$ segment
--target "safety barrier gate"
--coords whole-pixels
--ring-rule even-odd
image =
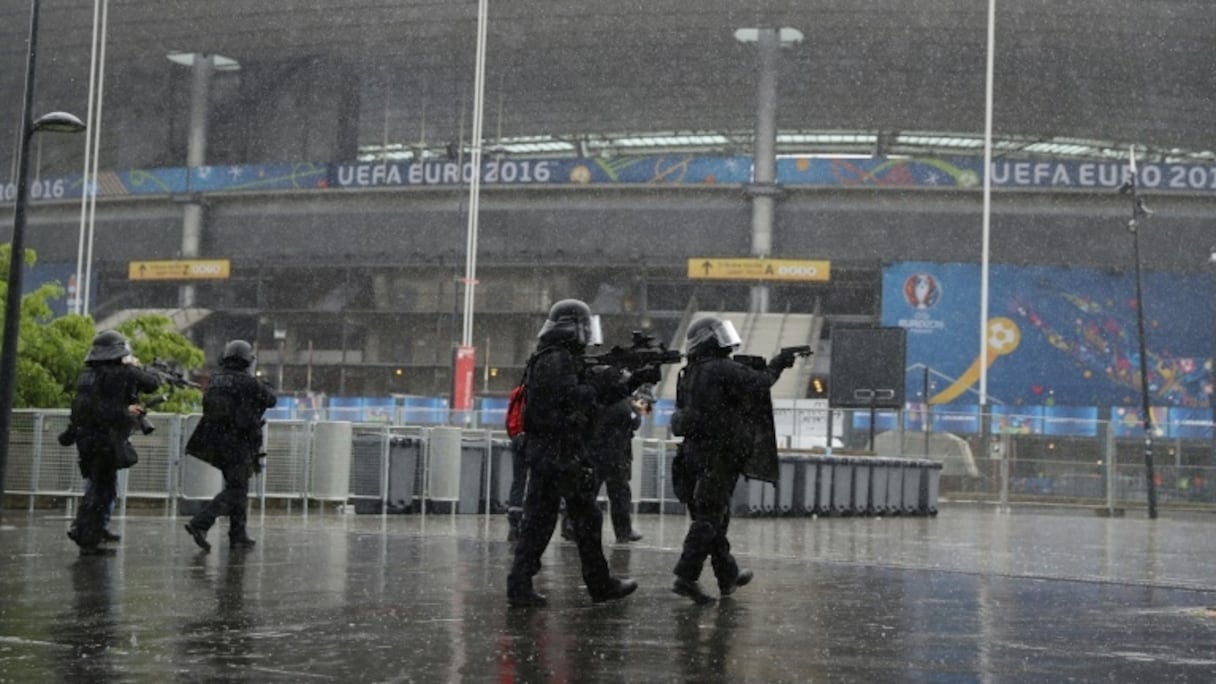
[[[265,506],[266,501],[353,507],[355,513],[505,513],[512,474],[510,442],[503,431],[439,426],[398,426],[377,423],[269,421],[264,435],[265,471],[254,480],[251,495]],[[804,515],[936,514],[940,463],[926,459],[785,455],[781,457],[781,479],[776,485],[741,479],[732,504],[735,516]],[[184,445],[200,417],[196,415],[150,414],[153,432],[131,436],[140,457],[138,465],[121,473],[119,489],[124,505],[127,499],[164,500],[166,509],[202,504],[223,486],[217,470],[185,454]],[[39,497],[79,498],[83,489],[74,447],[62,447],[55,438],[67,425],[67,411],[14,411],[5,493],[28,496],[31,509]],[[684,513],[671,488],[670,465],[677,444],[666,439],[633,439],[632,487],[635,505],[640,512]]]

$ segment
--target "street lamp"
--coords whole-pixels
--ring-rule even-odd
[[[62,132],[81,132],[86,127],[76,116],[63,112],[52,112],[32,121],[32,111],[36,57],[36,46],[39,6],[38,0],[32,0],[21,129],[17,174],[17,194],[15,200],[12,238],[4,317],[3,336],[0,340],[0,508],[1,512],[8,452],[11,417],[15,392],[15,381],[20,312],[23,282],[25,213],[28,193],[29,153],[33,135],[39,131]]]
[[[1130,195],[1132,202],[1132,211],[1128,225],[1133,238],[1133,251],[1135,266],[1135,287],[1136,317],[1138,337],[1139,371],[1144,431],[1144,454],[1146,475],[1148,518],[1157,519],[1157,498],[1153,446],[1153,426],[1149,393],[1147,366],[1147,348],[1146,344],[1143,299],[1143,283],[1140,250],[1140,220],[1146,218],[1151,213],[1144,204],[1138,193],[1138,185],[1134,148],[1129,149],[1129,179],[1121,186],[1119,193]]]

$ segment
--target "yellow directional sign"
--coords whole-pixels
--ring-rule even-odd
[[[226,259],[214,260],[184,260],[138,261],[129,262],[129,280],[184,280],[207,279],[227,279],[230,274],[230,262]]]
[[[804,260],[741,258],[721,258],[703,257],[688,259],[688,277],[696,279],[774,280],[791,281],[816,281],[825,282],[830,280],[830,260]]]

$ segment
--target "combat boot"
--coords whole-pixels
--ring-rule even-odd
[[[190,534],[196,544],[204,551],[209,552],[211,548],[211,546],[206,538],[206,531],[194,526],[193,522],[186,522],[185,527],[186,531]]]
[[[516,608],[527,608],[532,607],[539,608],[547,605],[547,600],[545,596],[536,592],[535,590],[528,588],[529,589],[510,592],[508,594],[508,602],[511,607]]]
[[[719,584],[721,596],[725,597],[734,593],[736,589],[747,585],[753,579],[754,575],[753,571],[749,569],[741,569],[738,574],[733,583],[727,585]]]
[[[545,596],[535,591],[531,577],[513,574],[507,577],[507,596],[509,605],[514,608],[543,607],[548,603]]]
[[[104,549],[99,548],[99,540],[95,539],[88,539],[83,536],[78,528],[74,527],[68,530],[67,535],[80,549],[82,555],[96,554]]]
[[[597,593],[592,596],[592,603],[601,603],[609,601],[621,599],[633,593],[638,588],[638,584],[636,580],[626,578],[624,579],[613,578],[612,583],[606,591]]]
[[[681,577],[677,577],[672,586],[672,591],[677,594],[691,599],[698,604],[706,604],[714,602],[714,598],[706,593],[697,580],[691,580]]]

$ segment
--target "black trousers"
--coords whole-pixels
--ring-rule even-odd
[[[553,464],[561,462],[560,455],[540,444],[535,437],[530,437],[528,479],[520,537],[516,545],[513,564],[508,579],[508,596],[524,596],[533,590],[532,578],[540,571],[542,556],[552,536],[558,520],[561,501],[565,498],[568,514],[573,524],[585,585],[593,599],[604,595],[613,588],[613,580],[603,551],[601,535],[602,516],[595,501],[594,475],[590,468],[575,466],[559,467]]]
[[[594,490],[597,496],[601,486],[606,487],[609,504],[610,516],[615,535],[620,539],[632,533],[632,520],[631,516],[632,496],[629,467],[612,467],[597,470]]]
[[[710,559],[712,569],[720,587],[732,587],[738,577],[739,569],[737,563],[730,551],[731,547],[727,536],[730,520],[730,502],[738,476],[734,470],[704,466],[697,468],[691,497],[688,503],[688,510],[691,522],[683,544],[683,549],[673,573],[687,580],[696,581],[700,577],[706,558]]]
[[[523,435],[519,435],[512,439],[512,479],[508,494],[508,519],[517,522],[523,519],[524,504],[528,473],[526,456],[524,452],[525,444],[525,439]]]
[[[247,504],[249,481],[252,474],[252,466],[247,460],[226,464],[221,470],[224,484],[222,490],[190,521],[193,526],[205,532],[213,526],[219,516],[227,516],[229,520],[229,539],[234,540],[246,538]]]
[[[106,439],[99,438],[95,439],[78,438],[77,446],[82,473],[89,483],[80,502],[75,519],[71,525],[71,532],[77,544],[83,548],[95,547],[102,541],[102,534],[108,520],[110,508],[116,498],[117,474],[113,452]]]

